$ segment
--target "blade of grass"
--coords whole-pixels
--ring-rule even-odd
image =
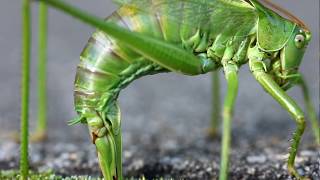
[[[28,180],[28,171],[29,167],[28,156],[28,113],[29,109],[28,105],[29,99],[29,79],[30,57],[31,35],[31,31],[30,26],[31,22],[30,15],[30,4],[29,0],[22,0],[22,63],[21,94],[21,135],[20,166],[21,180]]]
[[[43,139],[45,135],[46,137],[47,125],[47,103],[46,84],[47,76],[46,72],[47,60],[47,30],[48,32],[47,25],[47,5],[43,2],[39,2],[39,38],[38,47],[39,51],[38,52],[38,120],[37,125],[36,134],[40,135]]]

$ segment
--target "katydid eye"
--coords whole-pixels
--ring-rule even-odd
[[[297,48],[303,48],[305,44],[305,37],[303,35],[299,34],[297,36],[296,34],[295,40],[295,44]]]

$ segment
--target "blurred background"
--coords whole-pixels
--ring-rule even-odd
[[[190,143],[204,137],[204,133],[210,122],[211,98],[211,80],[209,74],[195,77],[191,77],[170,73],[144,77],[134,82],[120,94],[120,103],[122,114],[122,122],[125,148],[137,139],[139,143],[144,141],[144,136],[161,136],[159,143],[165,145],[172,141]],[[73,106],[73,84],[77,65],[79,61],[79,55],[94,29],[51,8],[49,12],[48,79],[48,114],[49,140],[54,141],[79,142],[90,140],[85,125],[68,126],[66,122],[76,116]],[[0,52],[1,56],[0,75],[0,142],[5,135],[14,131],[19,131],[20,103],[21,25],[20,0],[0,0]],[[233,125],[234,135],[255,136],[284,136],[286,140],[296,125],[289,116],[272,98],[267,95],[253,78],[245,64],[240,70],[240,85]],[[302,1],[296,0],[273,0],[300,18],[310,27],[313,34],[313,39],[307,50],[304,60],[301,66],[301,71],[305,76],[309,85],[312,98],[317,110],[319,109],[319,0]],[[37,35],[37,7],[36,2],[33,6],[33,36],[31,78],[30,120],[31,132],[35,126],[37,111],[36,99]],[[110,0],[68,0],[68,2],[100,17],[105,17],[112,13],[116,8]],[[300,89],[296,87],[288,92],[302,106],[304,105]],[[222,88],[222,98],[226,89],[221,72]],[[306,132],[310,140],[311,129],[309,127]]]

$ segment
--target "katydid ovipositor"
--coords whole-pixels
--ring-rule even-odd
[[[75,103],[79,118],[72,123],[83,122],[87,123],[94,142],[97,148],[101,169],[106,179],[122,179],[120,112],[116,101],[121,89],[125,88],[130,82],[142,76],[164,72],[175,72],[190,75],[196,75],[223,69],[227,80],[228,88],[223,109],[223,131],[220,179],[227,179],[228,158],[230,142],[230,129],[233,109],[238,87],[238,70],[243,64],[248,64],[253,75],[263,88],[291,114],[297,123],[297,129],[293,137],[288,164],[289,172],[298,178],[301,178],[294,167],[294,161],[302,134],[305,128],[304,114],[301,109],[291,97],[284,92],[295,84],[300,84],[303,88],[317,141],[319,144],[319,128],[314,109],[311,105],[306,86],[298,70],[306,47],[311,38],[311,34],[307,27],[298,19],[284,10],[268,2],[266,4],[287,15],[290,19],[285,19],[255,0],[114,0],[122,6],[104,22],[94,17],[56,0],[42,0],[49,4],[66,12],[100,29],[92,36],[82,54],[75,83]]]

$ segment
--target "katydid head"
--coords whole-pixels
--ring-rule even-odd
[[[306,49],[311,39],[311,35],[310,31],[301,27],[296,26],[293,32],[284,46],[275,54],[276,56],[273,62],[272,69],[271,71],[274,73],[274,77],[276,81],[283,89],[287,89],[293,86],[300,79],[300,75],[298,72],[300,65]]]
[[[258,17],[259,17],[257,33],[257,37],[259,48],[268,53],[277,52],[273,54],[275,55],[272,67],[272,71],[275,79],[280,86],[284,88],[293,85],[298,78],[298,69],[300,65],[305,52],[307,46],[311,39],[311,35],[310,31],[304,22],[286,10],[268,0],[261,0],[261,2],[257,0],[250,0],[254,5],[257,11]],[[270,9],[266,8],[266,6],[272,8]]]
[[[307,46],[311,39],[311,35],[310,31],[304,29],[298,26],[297,25],[294,31],[289,39],[286,44],[280,52],[280,60],[282,75],[285,76],[289,76],[297,73],[298,69],[300,65],[305,52]]]

